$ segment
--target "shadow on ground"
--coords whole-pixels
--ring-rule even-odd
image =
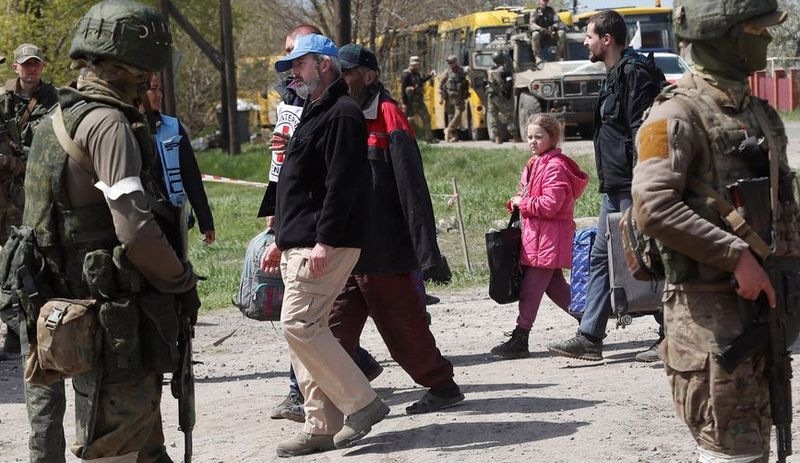
[[[569,435],[575,433],[577,429],[590,423],[587,422],[572,422],[558,423],[543,421],[508,422],[492,421],[487,422],[431,424],[411,429],[389,432],[383,434],[371,435],[359,441],[359,447],[346,453],[345,456],[352,456],[374,454],[384,454],[413,449],[430,448],[445,452],[454,452],[468,450],[475,450],[522,444],[524,442],[531,442]],[[520,436],[527,436],[524,440],[520,441]]]

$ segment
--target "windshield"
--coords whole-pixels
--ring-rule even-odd
[[[648,15],[626,15],[625,20],[627,24],[628,32],[628,37],[631,42],[636,35],[637,29],[640,29],[641,40],[641,44],[631,44],[637,49],[674,51],[674,39],[672,33],[672,28],[669,16],[664,14],[650,14]]]
[[[475,36],[475,49],[479,50],[485,48],[494,40],[500,38],[505,38],[508,31],[508,26],[497,26],[493,27],[488,27],[476,29]]]
[[[677,56],[656,56],[655,58],[656,64],[662,71],[665,74],[682,74],[689,70],[688,66]]]

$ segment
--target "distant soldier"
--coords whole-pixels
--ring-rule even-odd
[[[434,138],[432,133],[430,116],[424,102],[424,84],[431,79],[435,75],[435,71],[431,70],[429,74],[425,76],[420,75],[420,60],[418,56],[410,56],[409,66],[402,74],[402,100],[406,116],[410,119],[417,115],[421,121],[422,127],[425,134],[425,140],[429,143],[438,143],[438,140]]]
[[[51,84],[42,81],[41,77],[45,62],[39,48],[32,44],[24,43],[15,50],[12,68],[18,76],[7,81],[0,94],[0,247],[7,241],[12,226],[21,225],[24,202],[24,192],[23,188],[27,154],[34,130],[39,121],[57,101],[57,92]],[[20,353],[19,334],[9,328],[2,347],[0,347],[0,362]]]
[[[449,122],[446,131],[446,140],[449,142],[458,142],[458,133],[461,128],[461,123],[462,115],[465,109],[465,102],[469,95],[469,84],[466,78],[466,71],[458,63],[458,58],[454,55],[449,55],[446,60],[449,68],[445,73],[441,81],[440,92],[441,98],[445,105],[445,111],[449,118]]]
[[[487,92],[491,129],[492,140],[498,144],[511,139],[515,142],[520,141],[514,121],[513,82],[513,74],[508,63],[508,57],[506,53],[499,51],[492,56],[495,66],[490,70],[487,83]]]
[[[543,40],[556,44],[556,60],[564,60],[566,41],[566,36],[564,31],[558,28],[559,19],[557,14],[553,8],[549,5],[549,0],[539,0],[539,5],[534,12],[531,13],[531,21],[530,25],[531,33],[531,47],[536,60],[537,64],[542,61],[542,44]]]

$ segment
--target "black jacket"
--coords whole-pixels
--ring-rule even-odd
[[[661,89],[661,85],[643,65],[644,58],[628,47],[623,53],[618,63],[607,72],[606,78],[602,85],[595,110],[594,147],[600,193],[630,191],[634,168],[637,158],[635,147],[636,134],[643,121],[643,114],[649,108]]]
[[[368,180],[369,189],[365,203],[367,216],[364,225],[365,232],[361,255],[353,273],[405,273],[420,269],[426,270],[440,264],[441,257],[436,238],[436,230],[431,199],[424,173],[421,154],[408,121],[398,105],[384,88],[380,87],[365,105],[364,112],[369,132],[368,145]]]
[[[277,222],[276,244],[282,250],[300,247],[313,247],[317,242],[336,247],[362,247],[362,191],[367,153],[367,131],[364,117],[358,103],[347,95],[347,87],[341,78],[330,86],[317,101],[307,103],[297,127],[288,145],[277,188],[276,216]]]

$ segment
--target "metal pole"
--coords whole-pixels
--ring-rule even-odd
[[[460,199],[456,178],[452,178],[453,189],[453,193],[455,197],[457,216],[461,238],[465,262],[466,262],[467,270],[471,273],[472,271],[467,244],[466,233],[464,227],[463,215],[462,215]]]
[[[220,10],[222,46],[225,75],[225,92],[227,103],[227,114],[228,142],[229,154],[233,155],[237,155],[241,153],[240,144],[238,139],[237,102],[237,90],[235,70],[235,61],[233,45],[232,22],[231,4],[229,0],[220,0]]]

